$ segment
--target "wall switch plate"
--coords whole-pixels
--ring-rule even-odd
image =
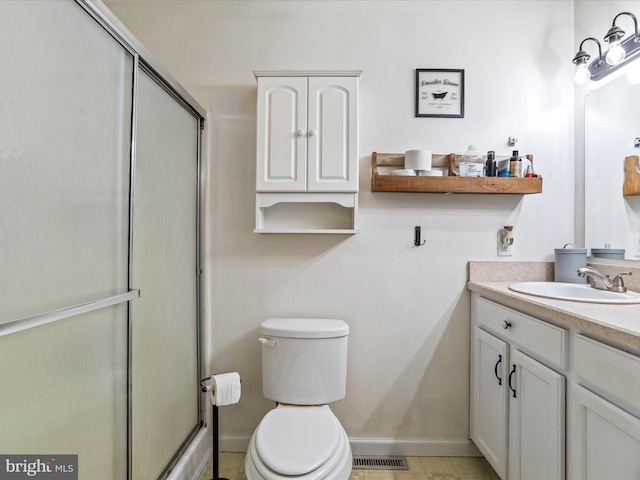
[[[634,238],[634,256],[636,257],[640,257],[640,233],[635,233]]]

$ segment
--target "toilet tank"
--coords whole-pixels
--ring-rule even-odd
[[[349,327],[343,320],[332,319],[282,318],[270,318],[261,324],[263,394],[267,398],[278,402],[299,405],[313,405],[330,403],[344,398],[346,389],[347,355],[347,342]]]

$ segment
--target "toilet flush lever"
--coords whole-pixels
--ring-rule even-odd
[[[259,342],[264,344],[270,347],[275,347],[275,340],[270,339],[261,337],[258,340]]]

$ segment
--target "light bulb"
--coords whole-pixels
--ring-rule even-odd
[[[578,85],[583,85],[587,83],[591,78],[591,74],[588,69],[586,63],[582,63],[577,66],[574,78],[574,82]]]
[[[620,44],[620,40],[614,41],[610,43],[610,48],[606,56],[606,62],[611,65],[617,65],[623,61],[626,55],[624,48]]]

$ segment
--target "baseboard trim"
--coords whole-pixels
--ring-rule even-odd
[[[444,439],[424,440],[398,440],[390,438],[383,438],[349,437],[353,455],[390,455],[413,456],[448,456],[477,457],[482,455],[475,445],[469,440],[448,440]]]
[[[469,440],[398,440],[390,438],[349,437],[353,455],[391,455],[414,456],[454,456],[477,457],[482,455],[475,445]],[[246,452],[249,444],[249,437],[238,437],[222,436],[220,440],[221,450],[227,452]]]

